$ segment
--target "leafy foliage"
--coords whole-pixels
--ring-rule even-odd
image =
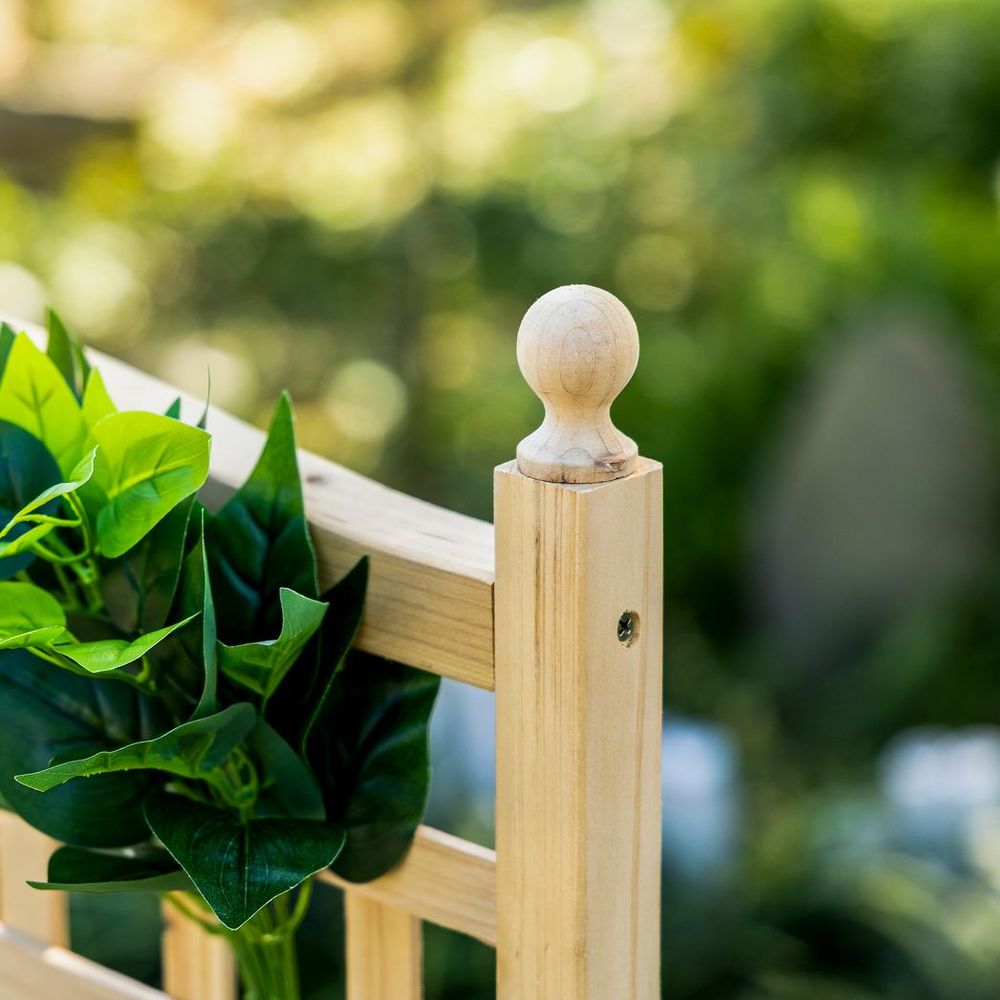
[[[271,932],[290,933],[295,922],[281,898],[347,852],[342,871],[370,878],[392,865],[406,848],[423,808],[428,777],[426,730],[436,684],[396,666],[365,658],[355,672],[341,670],[361,618],[367,579],[366,560],[318,600],[317,570],[302,499],[290,402],[282,397],[260,459],[247,482],[214,517],[196,500],[209,468],[209,434],[172,413],[116,412],[103,382],[54,314],[47,355],[23,335],[0,334],[6,365],[0,388],[0,562],[9,578],[0,581],[0,794],[9,808],[68,846],[53,855],[47,880],[36,887],[94,892],[182,892],[195,897],[233,931],[253,925],[233,946],[246,947],[261,920]]]

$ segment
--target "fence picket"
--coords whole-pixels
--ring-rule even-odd
[[[69,938],[68,901],[64,893],[37,891],[26,884],[26,879],[45,880],[47,873],[48,858],[57,843],[35,830],[13,813],[0,811],[0,919],[7,925],[40,942],[47,944],[66,945]]]
[[[347,932],[347,1000],[420,1000],[423,996],[422,971],[422,927],[420,921],[406,912],[374,901],[349,890],[345,895],[345,916]]]

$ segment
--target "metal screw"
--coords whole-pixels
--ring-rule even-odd
[[[617,625],[617,638],[624,646],[628,647],[632,645],[638,635],[639,627],[639,617],[637,613],[633,611],[626,610],[620,615]]]

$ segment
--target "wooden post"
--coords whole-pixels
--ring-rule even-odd
[[[35,830],[13,813],[0,810],[0,921],[40,942],[67,946],[69,937],[68,902],[64,893],[36,891],[25,883],[27,879],[46,880],[49,855],[57,845],[53,840]]]
[[[635,455],[633,443],[613,429],[607,410],[634,370],[638,354],[635,325],[624,306],[610,294],[587,286],[568,286],[543,296],[526,315],[517,340],[521,370],[546,405],[546,423],[518,447],[518,462],[498,467],[495,478],[497,770],[498,1000],[652,1000],[659,997],[660,800],[662,596],[662,468]]]
[[[347,1000],[419,1000],[423,997],[422,974],[422,929],[420,920],[401,910],[375,901],[357,892],[346,891],[344,896],[347,952]]]
[[[235,960],[226,937],[211,934],[184,916],[168,903],[164,903],[161,909],[164,921],[164,931],[161,943],[164,991],[174,1000],[237,1000],[238,994]]]

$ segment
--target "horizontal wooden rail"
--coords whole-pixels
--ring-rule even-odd
[[[167,995],[80,957],[60,947],[39,943],[0,923],[0,969],[2,973],[0,997],[21,1000],[52,1000],[57,997],[66,1000],[168,1000]]]
[[[494,851],[423,825],[418,830],[411,849],[401,864],[379,879],[363,884],[350,883],[327,872],[320,876],[321,880],[440,926],[466,934],[490,945],[496,945],[496,856]]]
[[[494,526],[400,493],[303,450],[300,457],[308,515],[319,558],[324,587],[342,576],[363,553],[372,557],[369,595],[358,645],[364,650],[486,689],[494,689],[493,638]],[[219,503],[249,475],[265,439],[261,431],[214,407],[208,420],[213,443],[208,499]],[[199,414],[201,403],[164,382],[97,351],[88,352],[103,376],[110,394],[120,408],[162,411],[181,394],[190,414]],[[44,338],[39,327],[6,317],[13,327]]]

